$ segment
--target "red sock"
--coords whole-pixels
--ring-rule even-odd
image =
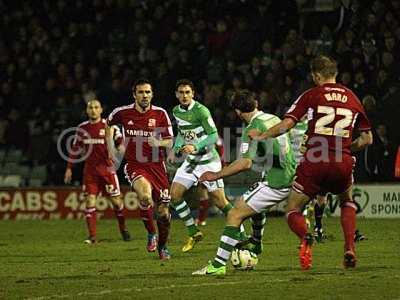
[[[159,218],[157,219],[158,235],[158,247],[161,248],[166,245],[169,236],[170,226],[171,215],[167,218]]]
[[[209,199],[207,198],[201,198],[200,200],[199,198],[198,218],[199,222],[204,222],[206,219],[208,215],[209,201]]]
[[[153,218],[153,207],[149,207],[145,209],[140,208],[140,215],[145,226],[145,227],[149,234],[156,234],[156,230],[155,225]]]
[[[356,212],[357,208],[355,204],[349,201],[342,203],[341,210],[341,223],[345,240],[345,251],[350,250],[354,251],[354,238],[356,227]]]
[[[96,237],[96,208],[94,207],[88,207],[90,208],[86,208],[85,213],[86,221],[89,234],[89,237],[94,238]]]
[[[126,230],[125,219],[124,212],[123,214],[123,210],[122,206],[121,208],[114,207],[114,212],[118,222],[120,232],[122,232]]]
[[[301,240],[303,240],[307,232],[307,227],[306,222],[304,216],[300,212],[296,210],[292,210],[287,213],[287,221],[290,228]]]

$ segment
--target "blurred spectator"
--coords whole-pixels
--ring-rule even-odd
[[[210,52],[211,55],[216,56],[222,56],[231,38],[232,33],[228,30],[228,26],[225,20],[221,19],[216,22],[216,23],[215,27],[212,32],[208,37],[208,45]]]
[[[362,99],[362,103],[366,112],[367,115],[372,125],[374,126],[376,125],[379,118],[378,113],[376,109],[376,99],[371,95],[367,95],[363,98]]]
[[[21,150],[26,151],[29,145],[30,139],[29,128],[25,120],[17,109],[11,109],[8,115],[7,123],[5,127],[4,138],[7,146],[17,149]]]
[[[397,150],[387,136],[387,132],[386,125],[380,123],[376,128],[376,136],[375,141],[373,146],[377,163],[376,164],[376,181],[390,181],[393,176],[394,172],[394,163],[395,151]]]
[[[256,48],[257,42],[257,35],[250,29],[248,25],[248,20],[243,17],[238,19],[237,27],[233,30],[232,35],[230,42],[229,49],[231,56],[233,60],[239,63],[243,63],[249,60],[254,52]]]

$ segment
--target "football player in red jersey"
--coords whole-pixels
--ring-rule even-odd
[[[173,135],[171,122],[166,111],[159,107],[152,105],[153,92],[151,83],[145,79],[139,79],[134,84],[132,90],[135,103],[117,108],[108,116],[107,143],[109,150],[110,159],[115,161],[112,140],[109,129],[114,125],[118,124],[123,126],[126,147],[125,158],[127,162],[124,167],[125,175],[138,196],[140,213],[148,233],[147,251],[153,252],[157,249],[161,260],[170,259],[170,254],[166,246],[169,233],[171,215],[169,211],[170,196],[169,191],[169,184],[165,162],[167,148],[171,148]],[[153,219],[153,209],[155,203],[157,207],[157,216],[158,238]]]
[[[302,207],[318,194],[330,192],[338,195],[341,205],[341,223],[345,239],[343,267],[355,267],[356,261],[354,238],[356,227],[356,213],[357,207],[352,198],[352,159],[351,152],[358,151],[371,144],[373,140],[369,121],[362,105],[357,97],[351,90],[344,86],[336,83],[337,69],[337,64],[333,59],[322,55],[313,59],[311,63],[311,74],[316,87],[308,90],[301,95],[287,112],[283,120],[265,133],[260,135],[255,131],[249,134],[253,138],[259,140],[278,136],[291,129],[306,113],[309,121],[307,133],[306,152],[296,171],[296,177],[289,196],[286,215],[289,227],[301,240],[299,255],[302,270],[310,269],[312,261],[312,237],[308,233],[305,219],[301,212]],[[360,136],[352,142],[352,133],[356,126],[360,132]]]
[[[105,137],[106,120],[101,118],[102,108],[101,103],[97,100],[92,100],[87,103],[86,110],[89,120],[82,123],[77,128],[64,177],[64,183],[70,183],[72,176],[72,167],[75,162],[84,160],[85,164],[83,174],[83,190],[86,200],[86,207],[85,214],[89,235],[85,242],[91,244],[96,242],[96,197],[101,193],[108,196],[112,203],[116,218],[117,218],[120,232],[124,241],[130,241],[130,235],[126,228],[123,212],[123,203],[120,194],[120,190],[118,178],[116,173],[109,161]],[[113,140],[120,144],[122,136],[119,132],[118,128],[113,128]]]

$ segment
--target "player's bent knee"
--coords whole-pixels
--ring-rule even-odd
[[[227,223],[232,225],[233,224],[240,224],[242,220],[242,216],[241,215],[240,210],[235,207],[233,207],[227,214]]]
[[[150,183],[146,178],[142,177],[141,177],[134,182],[132,186],[139,198],[142,198],[148,195],[151,195],[152,187]]]
[[[122,200],[121,196],[113,196],[115,197],[110,197],[110,200],[113,205],[113,206],[120,207],[121,207],[123,203]]]
[[[153,201],[151,197],[151,195],[145,194],[146,195],[141,195],[141,197],[139,197],[139,207],[143,209],[145,209],[149,207],[153,206]]]
[[[217,207],[221,209],[224,208],[229,201],[227,200],[223,189],[221,190],[217,190],[209,193],[210,199]]]
[[[175,202],[181,200],[183,196],[186,191],[186,189],[183,185],[174,182],[171,187],[170,191],[171,201]]]
[[[157,214],[157,218],[160,222],[165,223],[171,222],[170,221],[170,215],[168,211],[164,211],[161,213]]]
[[[310,197],[305,194],[297,192],[292,189],[292,190],[289,195],[288,203],[286,207],[286,213],[290,211],[297,210],[299,210],[300,211],[303,207],[305,205],[309,202],[310,198]]]
[[[341,205],[347,202],[353,202],[352,194],[351,193],[351,189],[349,189],[343,193],[339,194],[338,197]]]
[[[168,204],[167,204],[162,203],[157,206],[157,213],[160,215],[168,214],[169,212],[169,208]]]

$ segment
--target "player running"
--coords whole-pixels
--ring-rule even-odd
[[[140,214],[148,232],[147,250],[152,253],[157,249],[161,260],[170,259],[170,254],[166,246],[169,234],[171,216],[169,210],[170,197],[169,192],[169,185],[165,163],[166,149],[172,147],[173,134],[170,120],[166,111],[159,107],[152,105],[153,92],[151,83],[144,78],[134,82],[133,89],[134,104],[116,108],[109,116],[107,120],[108,126],[119,124],[123,126],[126,147],[125,158],[127,162],[124,167],[125,176],[138,196],[139,202]],[[107,142],[109,149],[109,156],[113,154],[110,132],[107,126]],[[158,238],[153,219],[153,205],[157,206],[157,216]]]
[[[296,179],[293,184],[287,207],[287,219],[289,227],[301,239],[301,246],[299,252],[300,265],[303,270],[311,269],[312,263],[312,237],[308,233],[305,219],[300,209],[318,194],[330,192],[338,195],[341,205],[341,223],[345,239],[343,264],[345,268],[356,266],[356,259],[354,238],[356,226],[356,213],[357,207],[352,198],[352,159],[351,152],[359,151],[371,144],[373,140],[370,123],[358,98],[351,90],[344,86],[336,83],[337,69],[337,63],[331,58],[324,56],[319,56],[311,61],[311,73],[313,80],[317,86],[303,93],[286,113],[284,120],[261,135],[254,131],[249,135],[258,140],[278,137],[292,128],[305,114],[309,114],[309,120],[307,132],[306,152],[302,161],[296,171]],[[352,142],[353,127],[357,127],[361,135]]]
[[[200,181],[214,181],[250,169],[253,165],[261,170],[263,174],[262,181],[253,184],[246,193],[237,200],[233,209],[228,212],[226,225],[222,235],[217,253],[213,261],[203,268],[192,273],[195,275],[224,275],[226,271],[226,264],[230,257],[233,250],[240,241],[239,226],[246,218],[252,217],[253,233],[252,240],[258,244],[254,252],[261,252],[261,245],[262,232],[265,221],[265,212],[273,206],[285,200],[289,193],[295,171],[296,164],[291,147],[289,135],[285,134],[280,137],[263,142],[250,141],[248,134],[251,129],[265,132],[270,128],[280,122],[280,118],[274,115],[262,112],[257,109],[258,104],[253,93],[243,91],[233,95],[232,106],[236,113],[247,125],[242,133],[240,150],[242,157],[217,172],[206,172],[200,177]]]
[[[117,175],[113,169],[111,163],[108,158],[105,136],[106,120],[101,118],[102,108],[100,101],[96,100],[88,101],[86,110],[89,120],[84,122],[79,125],[74,138],[68,164],[64,176],[64,183],[70,183],[72,176],[72,169],[74,162],[79,157],[86,157],[83,173],[83,183],[82,188],[85,195],[85,201],[86,205],[85,214],[89,236],[84,242],[90,244],[96,243],[96,197],[101,193],[108,196],[112,203],[115,215],[118,221],[120,232],[124,241],[130,241],[130,235],[126,228],[125,219],[123,212],[123,203],[121,199],[119,183]],[[110,131],[113,143],[116,141],[120,144],[122,137],[118,129],[113,127]]]
[[[215,148],[215,144],[218,139],[217,129],[209,111],[205,106],[194,100],[194,85],[190,80],[182,79],[176,83],[176,95],[180,104],[173,109],[173,114],[177,122],[178,128],[178,134],[173,149],[168,158],[169,162],[174,163],[177,155],[187,155],[186,159],[178,169],[173,180],[171,187],[171,193],[172,205],[187,228],[189,237],[187,241],[182,248],[182,252],[187,252],[193,249],[195,244],[203,239],[203,234],[198,228],[193,218],[189,207],[183,197],[186,191],[198,182],[199,177],[205,172],[210,171],[220,171],[222,166],[220,158]],[[209,192],[210,200],[214,202],[216,206],[226,214],[232,208],[232,204],[226,199],[223,180],[219,179],[202,182]]]

